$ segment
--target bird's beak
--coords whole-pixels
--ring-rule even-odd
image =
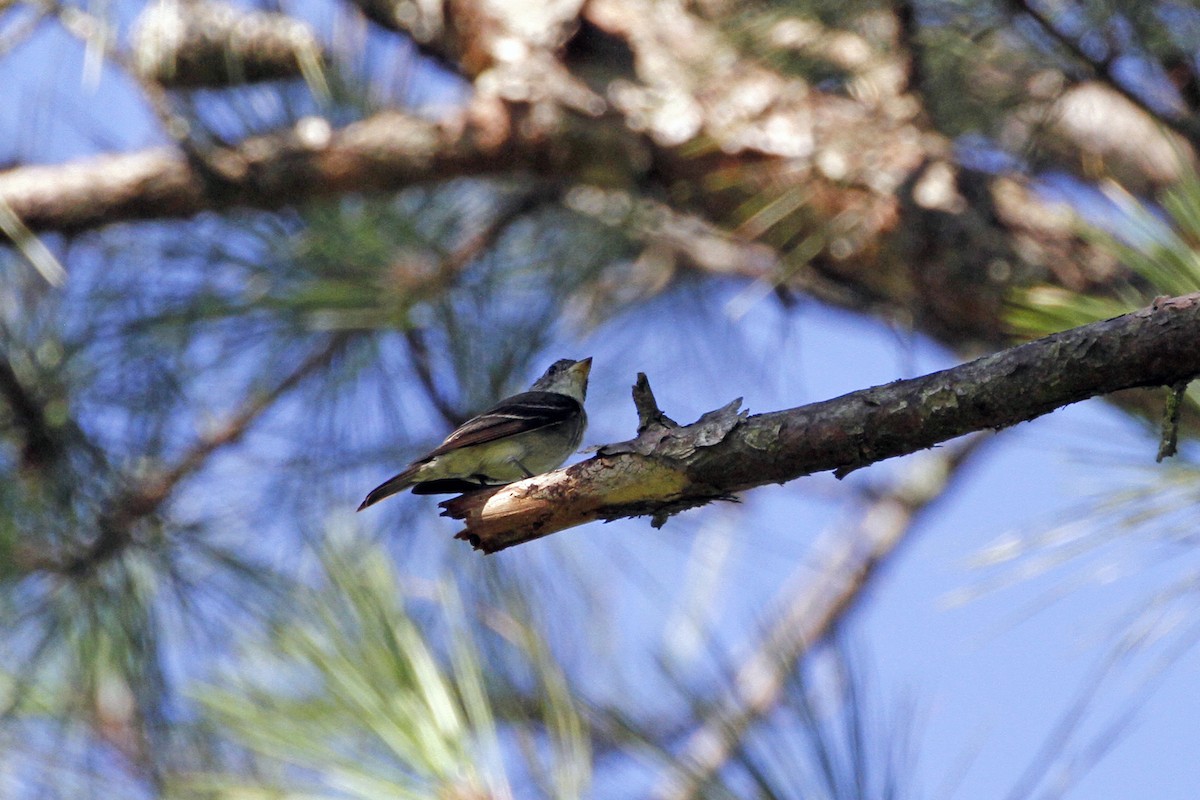
[[[571,368],[571,370],[577,372],[584,380],[589,376],[592,362],[592,357],[588,357],[576,362]]]

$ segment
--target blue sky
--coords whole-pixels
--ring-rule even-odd
[[[1082,525],[1088,497],[1101,496],[1153,474],[1154,436],[1100,401],[1090,401],[1000,434],[876,579],[854,619],[852,634],[864,658],[877,702],[898,709],[915,706],[916,751],[920,759],[912,784],[925,797],[1004,798],[1034,757],[1058,720],[1114,647],[1114,635],[1136,610],[1152,609],[1153,593],[1188,574],[1187,558],[1168,560],[1169,547],[1146,532],[1116,538],[1100,551],[957,605],[948,602],[996,573],[967,566],[970,558],[1003,537],[1034,536],[1071,520]],[[638,370],[647,372],[663,410],[683,422],[741,395],[752,412],[785,408],[948,366],[956,360],[939,348],[868,319],[803,302],[788,311],[765,299],[735,320],[728,312],[738,286],[714,283],[654,301],[545,357],[594,355],[588,445],[631,436],[635,416],[627,392]],[[762,615],[763,604],[806,556],[808,545],[847,516],[834,479],[822,474],[782,487],[764,487],[746,494],[744,504],[685,514],[656,531],[644,520],[588,526],[496,556],[503,561],[537,560],[541,548],[562,548],[657,576],[643,591],[610,598],[619,616],[612,623],[624,663],[647,662],[632,673],[634,688],[653,698],[658,672],[647,656],[664,636],[675,635],[680,659],[700,658],[677,633],[691,603],[713,612],[718,634],[735,656]],[[1191,798],[1200,782],[1200,764],[1191,747],[1200,737],[1200,703],[1191,680],[1200,670],[1200,655],[1194,647],[1152,683],[1154,692],[1140,696],[1140,681],[1188,627],[1186,616],[1143,650],[1134,651],[1110,672],[1074,742],[1113,741],[1106,755],[1066,795],[1073,798]],[[95,86],[85,83],[80,49],[50,27],[6,58],[11,71],[0,107],[0,158],[56,162],[110,147],[132,149],[159,142],[144,107],[122,80],[106,69]],[[879,481],[906,468],[903,459],[862,470],[848,481]],[[1133,725],[1114,738],[1104,732],[1134,696],[1140,699]],[[629,691],[587,671],[579,679],[590,694]],[[446,535],[452,524],[433,518],[425,535]],[[435,500],[411,500],[417,511],[432,514]],[[346,484],[347,503],[352,505],[365,487]],[[391,516],[382,513],[359,524],[386,526]],[[1065,585],[1073,589],[1055,602],[1041,600]],[[422,84],[423,98],[435,104],[443,97]]]

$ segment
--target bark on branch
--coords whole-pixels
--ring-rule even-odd
[[[422,181],[443,180],[453,176],[510,173],[547,160],[544,145],[482,129],[465,118],[441,124],[389,111],[333,132],[324,119],[304,119],[291,130],[249,139],[235,146],[206,152],[206,170],[202,170],[173,148],[162,148],[54,165],[20,167],[0,174],[0,207],[7,206],[29,230],[71,233],[122,221],[187,217],[205,211],[239,206],[272,209],[318,197],[348,192],[397,189]]]
[[[226,87],[237,84],[293,78],[303,74],[318,80],[325,57],[315,32],[305,22],[282,13],[253,11],[222,2],[208,1],[183,4],[169,2],[149,5],[139,17],[134,33],[132,46],[137,73],[144,79],[154,81],[166,88]]]
[[[602,447],[594,458],[564,469],[494,489],[465,494],[442,503],[445,515],[466,522],[458,537],[489,553],[594,520],[650,515],[657,526],[672,514],[760,485],[785,482],[820,471],[833,470],[839,477],[868,464],[921,450],[973,431],[1008,427],[1087,398],[1135,387],[1178,384],[1200,374],[1200,293],[1160,301],[1136,312],[1062,332],[940,372],[853,392],[844,396],[788,410],[749,416],[737,401],[704,415],[693,425],[679,426],[658,412],[646,385],[634,387],[642,427],[636,439]]]

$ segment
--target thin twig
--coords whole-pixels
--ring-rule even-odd
[[[22,435],[21,464],[26,467],[40,467],[57,460],[62,450],[61,444],[55,436],[46,418],[44,405],[27,390],[13,368],[7,353],[0,358],[0,398],[8,408],[13,422]]]
[[[481,254],[494,247],[511,225],[540,207],[557,203],[560,199],[558,191],[547,192],[544,185],[535,185],[532,190],[526,191],[473,231],[454,247],[442,254],[438,277],[449,285]],[[415,373],[431,404],[444,421],[452,428],[463,423],[469,416],[449,400],[437,385],[433,375],[432,359],[423,331],[417,328],[405,329],[405,337],[412,359]]]
[[[898,24],[899,44],[906,54],[906,65],[907,74],[904,87],[907,92],[924,97],[927,77],[924,64],[925,48],[921,40],[921,28],[917,10],[912,0],[892,0],[892,11]]]
[[[446,397],[437,385],[433,375],[430,353],[422,329],[408,327],[405,331],[405,339],[408,345],[414,371],[430,403],[446,424],[452,428],[456,427],[466,420],[467,416]]]
[[[1176,455],[1177,451],[1179,422],[1188,382],[1183,381],[1168,387],[1162,423],[1159,448],[1156,457],[1156,462],[1160,462],[1169,457]]]

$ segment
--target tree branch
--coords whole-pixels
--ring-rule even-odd
[[[472,79],[491,71],[490,88],[476,84],[477,89],[496,91],[502,96],[534,102],[550,98],[582,110],[604,104],[600,97],[591,95],[581,83],[576,81],[557,56],[557,51],[570,37],[578,21],[582,0],[554,3],[519,4],[486,2],[482,0],[457,0],[453,2],[408,2],[404,0],[349,0],[365,17],[387,29],[408,34],[422,51]]]
[[[676,4],[631,0],[598,0],[544,10],[540,23],[523,17],[521,38],[510,36],[520,7],[464,1],[444,20],[445,4],[436,4],[438,37],[466,46],[478,68],[471,105],[438,124],[393,113],[371,118],[334,132],[327,121],[310,117],[289,130],[186,156],[166,149],[0,172],[0,208],[9,207],[33,231],[75,232],[120,221],[186,217],[202,211],[249,207],[271,209],[346,192],[388,190],[465,175],[481,177],[536,171],[564,181],[637,188],[639,196],[688,198],[672,205],[679,217],[694,216],[718,230],[734,230],[753,266],[779,264],[763,283],[803,292],[822,286],[821,298],[918,329],[953,347],[1001,346],[1002,296],[1011,282],[1051,281],[1078,291],[1111,283],[1121,272],[1095,244],[1079,236],[1075,217],[1039,198],[1019,177],[971,171],[954,163],[952,146],[909,101],[871,103],[812,87],[742,55],[718,26]],[[567,57],[579,49],[573,29],[603,39],[602,62],[614,48],[628,55],[617,72]],[[369,3],[411,19],[411,4],[380,0]],[[575,76],[541,68],[550,57],[565,59]],[[562,112],[572,108],[595,114],[601,95],[609,112],[598,118]],[[683,261],[702,270],[714,267],[689,255]],[[581,95],[571,86],[596,84]],[[1107,116],[1093,124],[1111,128]]]
[[[464,74],[477,76],[471,105],[439,124],[395,114],[379,115],[333,133],[327,121],[312,117],[285,131],[188,157],[165,149],[0,173],[0,208],[7,206],[32,230],[70,233],[121,221],[186,217],[202,211],[249,207],[271,209],[345,192],[387,190],[465,175],[481,177],[532,171],[604,186],[638,187],[640,197],[687,197],[671,207],[754,244],[743,251],[756,265],[775,260],[787,289],[829,287],[821,296],[857,310],[893,316],[955,347],[985,342],[996,348],[1006,276],[1058,282],[1076,289],[1112,279],[1111,260],[1077,235],[1077,224],[1010,177],[971,172],[954,166],[951,144],[905,102],[872,103],[817,89],[742,55],[720,28],[679,5],[635,0],[593,0],[579,7],[569,3],[519,20],[518,6],[465,1],[432,28],[463,55]],[[605,41],[599,60],[615,49],[627,54],[620,70],[600,69],[562,42],[574,29]],[[379,11],[398,11],[409,21],[412,4],[378,0]],[[573,76],[545,63],[566,58]],[[923,199],[937,183],[941,205]],[[703,270],[712,266],[690,257],[684,260]],[[772,249],[765,262],[756,250]]]
[[[544,165],[548,160],[545,147],[508,134],[498,136],[462,119],[441,124],[389,111],[332,132],[324,120],[304,119],[291,130],[247,139],[235,147],[213,149],[205,161],[219,175],[219,187],[178,152],[168,147],[100,157],[58,165],[26,166],[0,173],[0,198],[30,230],[70,233],[121,221],[187,217],[206,210],[225,209],[238,206],[273,209],[318,197],[353,191],[393,190],[424,181],[443,180],[458,175],[503,174]]]
[[[238,84],[293,78],[303,74],[311,79],[319,78],[325,56],[314,32],[305,22],[282,13],[248,10],[214,0],[200,2],[150,4],[140,16],[134,32],[132,46],[137,74],[166,88],[225,87]]]
[[[833,470],[839,477],[868,464],[921,450],[974,431],[1009,427],[1087,398],[1135,387],[1176,384],[1200,375],[1200,293],[1164,300],[1136,312],[1062,332],[946,370],[859,391],[803,407],[752,416],[738,410],[741,398],[683,428],[667,420],[648,425],[635,439],[601,448],[594,458],[567,468],[494,489],[465,494],[442,503],[445,515],[466,522],[458,537],[489,553],[594,520],[650,515],[657,526],[672,514],[761,485],[786,482],[818,471]]]

